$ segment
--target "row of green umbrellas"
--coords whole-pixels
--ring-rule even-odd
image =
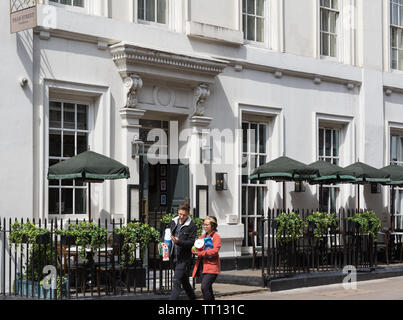
[[[403,166],[390,165],[381,169],[375,168],[359,161],[344,168],[323,160],[317,161],[308,165],[285,156],[278,158],[260,166],[253,171],[249,178],[251,180],[273,180],[278,182],[291,181],[306,181],[312,184],[318,184],[322,187],[323,185],[343,183],[352,183],[358,185],[358,208],[360,208],[359,186],[362,184],[373,183],[378,183],[392,186],[392,197],[394,197],[394,187],[399,186],[403,186]],[[394,213],[394,199],[392,199],[392,222]]]

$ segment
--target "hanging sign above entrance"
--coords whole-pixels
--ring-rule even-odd
[[[37,25],[37,5],[36,0],[10,0],[10,33],[15,33],[36,27]]]

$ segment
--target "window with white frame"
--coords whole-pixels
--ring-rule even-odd
[[[339,151],[340,143],[339,139],[340,135],[340,131],[339,129],[320,127],[319,132],[318,152],[319,160],[323,160],[336,165],[339,165],[339,160],[340,156]],[[322,193],[319,194],[319,205],[325,212],[332,213],[336,211],[336,202],[339,191],[339,189],[337,186],[327,185],[322,188]]]
[[[391,34],[391,69],[403,70],[403,0],[390,0],[390,12]]]
[[[85,2],[84,4],[84,0],[49,0],[49,2],[52,2],[60,4],[65,5],[71,6],[84,8]]]
[[[321,56],[337,57],[338,36],[337,33],[339,15],[338,0],[320,0],[320,52]]]
[[[85,104],[81,104],[59,101],[50,101],[49,106],[49,166],[50,166],[74,156],[87,150],[88,148],[88,137],[89,133],[88,122],[89,105]],[[87,214],[87,183],[76,180],[62,180],[54,181],[50,180],[48,194],[48,209],[49,215],[61,215]]]
[[[266,0],[243,0],[242,9],[244,39],[257,42],[264,42],[265,16],[265,10]]]
[[[391,135],[390,159],[390,164],[403,166],[403,134],[397,135]],[[394,187],[394,191],[395,195],[394,196],[395,219],[394,223],[395,229],[403,230],[403,188]],[[392,198],[391,199],[390,203],[392,203]],[[392,197],[392,193],[391,196]]]
[[[167,24],[167,0],[137,0],[138,8],[137,6],[138,15],[138,19],[140,20],[158,23],[163,24]]]
[[[257,246],[261,245],[260,230],[260,224],[257,223],[257,220],[265,211],[264,205],[267,192],[267,186],[266,182],[250,181],[248,178],[255,168],[267,162],[268,154],[267,146],[268,132],[268,125],[263,123],[248,122],[246,121],[242,123],[243,138],[242,147],[242,184],[241,188],[242,198],[242,222],[245,226],[243,245],[245,247],[252,246],[252,232],[257,231],[258,235],[253,239]]]

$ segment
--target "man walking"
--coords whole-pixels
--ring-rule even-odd
[[[195,300],[195,293],[189,281],[190,273],[192,265],[192,256],[191,249],[196,239],[197,229],[195,224],[189,216],[189,211],[190,209],[188,204],[184,203],[179,206],[178,211],[178,217],[176,217],[170,222],[169,227],[171,231],[172,248],[171,253],[171,260],[174,265],[175,272],[173,280],[173,289],[169,300],[177,300],[181,291],[181,284],[190,300]]]

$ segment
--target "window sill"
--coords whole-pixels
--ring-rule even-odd
[[[144,20],[140,20],[140,18],[137,23],[143,25],[145,25],[153,27],[159,29],[164,29],[164,30],[168,29],[168,24],[166,23],[161,23]]]

